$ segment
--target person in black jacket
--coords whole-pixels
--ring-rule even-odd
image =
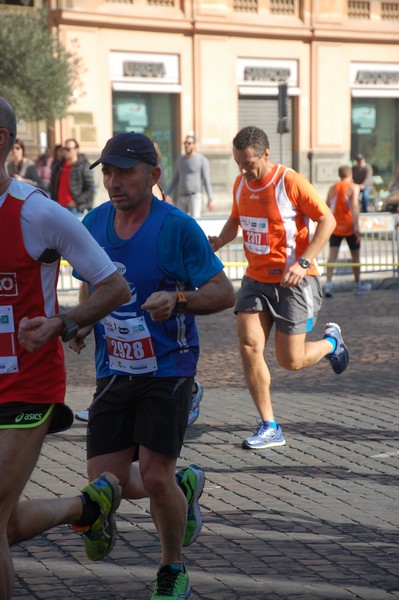
[[[75,214],[79,217],[83,216],[84,212],[92,208],[95,190],[94,180],[85,156],[79,152],[79,146],[76,140],[72,138],[66,140],[63,149],[63,156],[62,160],[55,163],[51,177],[49,192],[51,197],[60,204]]]
[[[8,174],[16,179],[35,186],[36,187],[42,187],[42,182],[39,175],[34,161],[25,156],[25,145],[21,138],[16,138],[12,147],[10,154],[10,158],[6,164],[6,169]]]

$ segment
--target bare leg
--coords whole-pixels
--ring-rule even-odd
[[[270,385],[271,381],[270,372],[264,357],[264,352],[273,324],[271,316],[267,313],[243,313],[241,312],[237,314],[237,329],[240,345],[240,351],[245,379],[250,393],[261,419],[265,421],[274,421],[274,417],[270,392]]]
[[[182,548],[187,519],[187,501],[175,478],[176,459],[159,454],[142,447],[140,451],[140,467],[144,485],[149,494],[151,514],[159,535],[162,548],[161,564],[174,563],[182,563]]]
[[[90,479],[97,476],[105,470],[111,471],[119,480],[123,490],[123,497],[130,499],[149,497],[151,514],[159,536],[162,548],[162,563],[182,563],[182,546],[187,517],[187,503],[183,493],[177,484],[175,476],[176,459],[155,452],[140,446],[140,456],[139,465],[130,463],[133,453],[133,448],[127,450],[93,458],[88,461],[88,471]]]
[[[332,347],[331,343],[324,339],[312,342],[305,342],[306,334],[299,334],[289,335],[276,330],[276,354],[278,362],[283,367],[289,370],[298,370],[309,367],[317,363],[325,356],[332,351]]]
[[[23,501],[17,504],[10,518],[7,531],[9,545],[18,544],[61,524],[69,524],[78,521],[82,513],[82,502],[79,496],[80,495],[68,498],[62,498],[44,499]]]
[[[134,452],[133,447],[128,449],[110,454],[101,455],[88,460],[87,468],[89,481],[91,481],[101,475],[104,471],[108,471],[114,474],[118,478],[123,490],[123,497],[127,499],[139,499],[149,497],[143,486],[138,462],[132,464],[132,459]]]
[[[360,266],[353,266],[352,269],[354,277],[355,283],[355,284],[359,283],[360,279]],[[360,249],[356,250],[351,250],[352,262],[355,263],[359,263],[360,261]]]
[[[10,517],[13,512],[18,499],[28,480],[37,462],[48,425],[47,423],[31,429],[0,429],[0,450],[2,475],[0,479],[0,571],[1,575],[0,600],[11,600],[13,591],[14,571],[7,536],[7,530]]]
[[[337,259],[339,250],[339,247],[330,247],[328,259],[327,263],[335,263]],[[327,266],[326,271],[327,278],[327,282],[331,282],[334,270],[334,267]]]

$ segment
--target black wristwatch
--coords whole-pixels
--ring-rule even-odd
[[[175,310],[176,313],[183,313],[186,311],[188,302],[187,299],[184,294],[180,291],[176,291],[177,299]]]
[[[50,318],[57,318],[61,319],[64,324],[64,329],[61,335],[62,342],[67,342],[75,338],[80,327],[69,317],[61,312],[56,315],[54,315]]]
[[[307,259],[302,257],[298,259],[298,262],[302,268],[307,269],[311,268],[311,262]]]

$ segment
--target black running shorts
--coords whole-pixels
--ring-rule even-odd
[[[30,429],[38,426],[45,422],[47,419],[51,418],[51,422],[49,426],[48,433],[55,433],[69,429],[73,421],[73,414],[70,408],[63,404],[35,404],[27,403],[11,402],[9,403],[0,404],[0,429]]]
[[[356,250],[360,249],[360,236],[356,236],[355,234],[352,234],[348,236],[343,236],[331,235],[329,242],[330,247],[339,247],[343,239],[346,239],[348,246],[350,250]]]
[[[193,377],[176,377],[164,378],[116,375],[97,380],[97,387],[89,413],[89,419],[87,433],[87,457],[92,458],[99,455],[120,451],[132,447],[133,451],[132,460],[137,459],[137,447],[141,445],[149,449],[174,458],[179,457],[183,442],[187,424],[192,392]]]

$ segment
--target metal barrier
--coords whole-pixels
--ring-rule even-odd
[[[393,277],[399,276],[399,215],[377,212],[375,213],[362,213],[359,218],[361,234],[361,263],[358,263],[363,273],[372,273],[391,272]],[[243,248],[242,236],[238,236],[235,240],[218,251],[217,254],[225,266],[227,276],[232,280],[240,280],[243,276],[247,265]],[[62,259],[58,284],[58,292],[77,292],[81,283],[72,276],[72,269],[67,261]],[[338,262],[330,265],[335,267],[335,275],[352,275],[351,255],[345,239],[341,245]],[[207,235],[218,235],[226,219],[208,218],[197,221]],[[329,252],[329,247],[327,243],[318,257],[320,272],[324,274]]]
[[[352,275],[352,266],[361,266],[362,274],[369,273],[392,273],[393,278],[399,275],[399,216],[388,213],[375,212],[377,213],[362,213],[359,218],[361,237],[360,263],[352,263],[350,251],[345,239],[340,246],[339,261],[335,263],[328,263],[329,245],[325,245],[317,258],[321,274],[325,273],[325,266],[334,266],[336,275]],[[217,254],[226,267],[226,273],[231,280],[241,279],[245,271],[246,263],[242,242],[242,238],[237,238],[233,242],[222,248]],[[209,227],[206,221],[204,224],[200,223],[205,232]]]

